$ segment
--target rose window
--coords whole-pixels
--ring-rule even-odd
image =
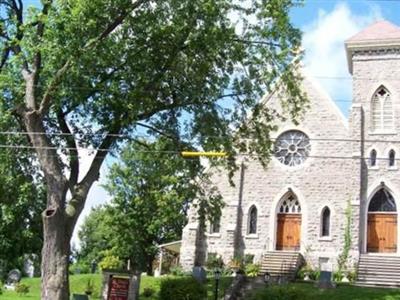
[[[291,130],[283,133],[278,137],[275,143],[274,154],[277,159],[283,164],[290,166],[294,166],[302,164],[306,160],[309,155],[311,148],[310,141],[307,135],[300,131],[296,130]]]

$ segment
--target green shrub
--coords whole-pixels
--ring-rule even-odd
[[[107,255],[100,261],[99,266],[101,270],[110,269],[115,269],[113,270],[120,269],[121,269],[123,264],[119,257],[112,255],[108,253],[108,255]]]
[[[90,272],[90,267],[88,263],[81,261],[75,263],[71,265],[70,264],[69,270],[71,274],[89,274]]]
[[[295,289],[294,287],[280,286],[273,286],[268,288],[267,288],[255,294],[251,299],[252,300],[306,300],[306,299],[301,290]]]
[[[1,282],[0,283],[0,296],[3,292],[3,286]]]
[[[246,265],[251,264],[255,263],[254,262],[254,255],[252,254],[246,254],[244,257],[244,262]]]
[[[197,281],[192,277],[185,277],[181,278],[167,278],[161,281],[159,296],[159,300],[172,300],[170,299],[179,300],[204,300],[206,296],[207,291],[205,286]]]
[[[170,274],[176,276],[184,276],[185,274],[185,273],[182,268],[181,266],[175,266],[170,268]]]
[[[217,268],[223,268],[224,264],[222,258],[215,253],[208,253],[207,257],[206,266],[207,269],[210,270]]]
[[[23,283],[17,283],[15,286],[15,291],[20,295],[27,295],[25,294],[29,293],[30,287],[27,285]]]
[[[259,274],[260,270],[260,265],[258,264],[254,264],[253,263],[245,265],[245,270],[246,276],[253,277],[257,276]]]
[[[344,276],[343,272],[340,270],[336,270],[338,271],[333,272],[333,280],[336,282],[341,282],[341,281]]]
[[[144,288],[142,295],[142,296],[146,298],[149,297],[150,297],[155,294],[155,290],[152,288]]]

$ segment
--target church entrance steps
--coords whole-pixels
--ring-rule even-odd
[[[264,253],[261,264],[260,275],[268,273],[274,278],[286,278],[290,280],[294,279],[297,271],[303,262],[303,258],[299,252],[275,251]]]
[[[369,255],[363,255],[360,256],[358,268],[357,285],[368,286],[375,286],[400,287],[400,256]]]

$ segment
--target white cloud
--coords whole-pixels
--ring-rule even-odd
[[[318,19],[308,24],[302,28],[303,32],[303,47],[306,52],[304,64],[308,72],[314,76],[326,90],[333,100],[337,100],[340,107],[345,114],[347,114],[346,110],[351,104],[340,101],[352,101],[350,73],[348,71],[344,45],[344,41],[360,31],[375,21],[382,18],[382,14],[379,6],[374,5],[370,5],[367,15],[359,15],[352,12],[346,3],[341,2],[335,6],[333,10],[329,12],[321,9],[318,13]],[[341,77],[348,77],[347,81]]]

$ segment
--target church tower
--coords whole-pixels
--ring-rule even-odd
[[[352,161],[354,173],[351,179],[351,184],[354,191],[353,206],[359,205],[359,237],[358,246],[361,253],[400,253],[398,243],[400,230],[397,229],[400,194],[400,160],[400,101],[400,28],[386,21],[380,21],[373,24],[349,39],[345,42],[349,71],[353,77],[353,100],[350,116],[350,135],[352,142]]]

